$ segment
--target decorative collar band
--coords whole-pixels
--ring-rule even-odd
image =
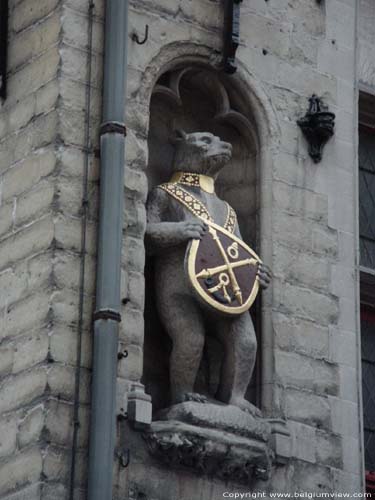
[[[173,174],[173,175],[170,181],[172,183],[177,183],[191,186],[196,187],[200,187],[204,191],[211,194],[214,193],[214,178],[206,175],[194,173],[184,172],[177,172]]]

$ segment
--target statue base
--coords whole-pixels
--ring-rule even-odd
[[[170,467],[174,467],[194,469],[198,473],[226,480],[248,484],[255,478],[265,480],[269,478],[272,463],[275,458],[275,451],[272,446],[275,429],[272,421],[253,416],[234,406],[209,403],[185,402],[171,407],[160,412],[157,416],[158,420],[153,422],[147,431],[143,434],[152,455]],[[283,432],[288,435],[284,424]],[[277,421],[278,427],[283,425]]]

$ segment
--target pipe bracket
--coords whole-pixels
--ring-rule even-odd
[[[127,135],[127,130],[125,124],[121,122],[113,121],[108,121],[110,122],[105,122],[101,125],[100,130],[100,136],[101,136],[108,133],[118,133],[125,136]]]
[[[124,408],[121,408],[119,414],[118,412],[117,418],[119,421],[123,421],[128,420],[128,412],[125,411]]]
[[[119,312],[112,309],[100,309],[96,311],[95,311],[93,315],[93,320],[96,321],[100,319],[109,320],[113,320],[119,322],[121,322],[121,316]]]

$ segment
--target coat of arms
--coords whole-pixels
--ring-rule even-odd
[[[201,240],[193,240],[188,247],[186,257],[186,267],[189,279],[193,288],[199,299],[214,309],[228,315],[235,315],[243,313],[250,308],[256,297],[259,287],[257,274],[258,266],[261,261],[257,254],[240,239],[224,228],[212,222],[208,222],[208,231]]]
[[[256,297],[259,288],[258,267],[261,262],[260,258],[250,247],[234,234],[236,223],[236,215],[232,207],[227,203],[227,216],[224,226],[217,225],[203,203],[180,185],[173,183],[169,183],[158,186],[185,206],[188,210],[207,224],[209,230],[201,240],[192,240],[187,249],[185,264],[190,282],[199,299],[215,310],[225,314],[232,315],[242,314],[250,308]]]

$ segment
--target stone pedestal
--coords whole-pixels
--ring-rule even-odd
[[[271,427],[271,438],[270,443],[272,448],[274,452],[274,462],[280,465],[285,465],[291,457],[292,451],[292,442],[290,432],[287,426],[285,421],[280,419],[267,419]]]
[[[198,473],[248,484],[255,478],[268,479],[275,456],[273,435],[275,431],[273,423],[261,418],[255,417],[233,406],[210,403],[205,404],[193,402],[186,402],[174,406],[159,413],[157,418],[144,435],[151,454],[170,467],[180,467],[193,469]],[[284,431],[285,439],[288,434],[284,425]],[[278,420],[278,427],[282,425]]]
[[[137,383],[132,383],[131,389],[128,395],[128,416],[129,420],[135,429],[142,429],[150,425],[152,418],[152,408],[151,397],[145,393],[143,384]]]

